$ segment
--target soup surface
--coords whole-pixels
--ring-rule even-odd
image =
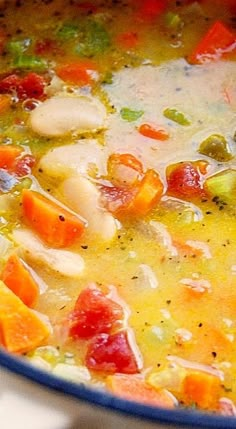
[[[127,1],[29,1],[4,2],[0,11],[0,244],[1,281],[0,286],[0,327],[2,347],[13,353],[23,355],[32,363],[59,376],[107,390],[121,397],[163,407],[192,407],[228,415],[236,415],[236,372],[236,162],[236,9],[234,0],[169,1],[165,0]]]

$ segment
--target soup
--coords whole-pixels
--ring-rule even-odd
[[[74,1],[26,1],[3,4],[0,14],[1,75],[0,80],[0,220],[1,260],[0,309],[1,344],[9,352],[25,356],[28,361],[56,375],[112,392],[123,398],[163,407],[192,407],[225,415],[235,415],[236,388],[235,378],[236,234],[236,137],[235,133],[236,91],[236,45],[235,26],[236,10],[234,1],[167,1],[163,0],[90,2]]]

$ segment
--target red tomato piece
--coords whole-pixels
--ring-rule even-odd
[[[138,43],[138,34],[135,32],[125,32],[127,33],[122,33],[117,36],[117,43],[122,47],[126,49],[131,49],[136,47]]]
[[[20,84],[21,80],[16,74],[13,74],[6,77],[0,81],[0,93],[12,93],[17,92],[17,90]]]
[[[17,92],[20,99],[33,98],[39,99],[43,97],[44,93],[44,88],[46,84],[44,78],[41,76],[37,74],[32,72],[27,75],[23,78],[21,80],[20,85],[18,88]]]
[[[117,373],[115,372],[130,374],[138,373],[139,371],[138,365],[134,354],[128,340],[127,332],[123,331],[115,334],[111,335],[104,333],[97,336],[93,338],[88,347],[86,358],[86,364],[89,369],[97,371],[101,371],[109,373]]]
[[[231,31],[220,21],[216,21],[199,43],[192,54],[189,59],[190,63],[197,64],[201,64],[207,61],[211,61],[218,60],[223,55],[228,52],[236,51],[236,35]]]
[[[139,17],[143,19],[144,20],[150,21],[156,18],[165,11],[165,10],[167,6],[167,0],[144,0],[146,1],[141,1],[139,2],[140,4],[138,12]]]
[[[15,168],[15,172],[18,177],[23,177],[30,174],[31,172],[31,170],[35,163],[35,157],[29,154],[27,154],[25,155],[17,161]]]
[[[109,333],[116,325],[118,328],[124,316],[122,307],[117,303],[110,299],[98,289],[87,288],[81,292],[76,302],[74,310],[69,317],[70,321],[70,335],[75,338],[90,338],[97,334],[104,333]]]
[[[32,72],[27,75],[23,78],[21,78],[15,74],[10,75],[2,80],[0,83],[0,93],[12,93],[17,95],[19,99],[23,100],[27,98],[34,98],[41,99],[44,94],[45,81],[43,77],[37,74]]]
[[[167,193],[175,196],[186,197],[190,197],[202,195],[203,191],[201,181],[201,177],[198,171],[197,166],[193,165],[193,163],[189,162],[182,162],[172,166],[168,167],[167,172],[167,182],[168,186]]]

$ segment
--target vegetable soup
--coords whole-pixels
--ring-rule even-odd
[[[1,64],[0,89],[0,338],[2,347],[11,353],[23,355],[30,363],[74,382],[85,383],[123,398],[167,408],[186,407],[236,416],[236,161],[236,8],[234,0],[179,0],[128,0],[83,2],[79,0],[16,1],[0,3],[0,42]]]

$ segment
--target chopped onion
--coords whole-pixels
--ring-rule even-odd
[[[52,373],[57,376],[64,378],[73,382],[86,382],[86,383],[91,380],[91,376],[89,371],[88,370],[85,366],[78,366],[61,363],[58,363],[53,369]]]
[[[221,415],[228,416],[236,416],[236,407],[232,400],[228,399],[230,398],[223,397],[219,399],[219,410]]]
[[[217,369],[212,367],[213,366],[205,365],[200,363],[187,360],[184,359],[177,356],[172,355],[168,355],[167,358],[171,363],[175,364],[187,369],[192,369],[192,370],[205,372],[217,377],[222,381],[224,380],[224,375],[223,371]]]
[[[209,281],[204,279],[196,280],[194,280],[190,278],[184,278],[180,280],[180,283],[185,285],[190,288],[194,291],[199,293],[203,293],[211,290],[211,285]]]
[[[150,221],[149,225],[151,226],[152,232],[159,240],[159,237],[162,241],[163,246],[167,248],[167,249],[171,255],[172,256],[177,256],[178,254],[178,252],[175,246],[172,244],[172,240],[171,236],[167,230],[166,226],[163,224],[159,222],[155,221]]]

